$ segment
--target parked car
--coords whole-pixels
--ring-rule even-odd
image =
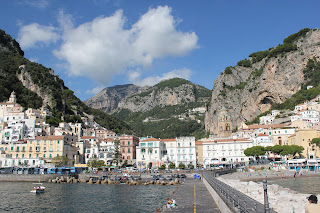
[[[159,180],[159,176],[155,175],[153,175],[153,180]]]
[[[167,179],[166,178],[162,176],[159,176],[159,180],[163,181]]]
[[[187,178],[185,174],[181,174],[180,177],[181,178]]]
[[[169,180],[173,180],[172,176],[167,176],[166,179]]]
[[[135,176],[134,175],[133,180],[141,180],[141,176]]]

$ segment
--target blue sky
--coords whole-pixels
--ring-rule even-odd
[[[293,0],[270,0],[266,1],[248,0],[204,0],[200,1],[172,0],[80,0],[76,1],[48,0],[13,0],[9,1],[1,1],[0,14],[0,28],[17,40],[20,44],[25,53],[25,57],[31,60],[53,69],[65,83],[80,99],[85,100],[106,87],[122,84],[152,85],[164,79],[175,77],[181,77],[212,90],[214,81],[225,67],[235,65],[238,61],[248,57],[250,53],[264,50],[278,45],[288,36],[304,28],[319,28],[320,22],[320,1],[316,0],[301,1]]]

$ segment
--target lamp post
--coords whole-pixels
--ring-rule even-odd
[[[263,212],[268,213],[270,213],[269,203],[268,201],[267,186],[267,180],[265,179],[263,179],[264,196],[264,205],[265,211]]]

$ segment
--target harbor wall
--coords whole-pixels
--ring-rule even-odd
[[[202,178],[203,181],[207,189],[211,195],[213,199],[219,208],[221,212],[228,213],[233,213],[233,212],[223,200],[204,178]]]
[[[50,179],[55,179],[56,177],[60,177],[64,175],[58,174],[1,174],[0,177],[0,182],[37,182],[41,181],[42,182],[47,181]]]

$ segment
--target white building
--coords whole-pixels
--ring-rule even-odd
[[[162,141],[164,142],[166,151],[166,155],[164,157],[164,162],[167,164],[173,163],[178,167],[180,163],[184,164],[186,167],[190,164],[192,164],[195,168],[196,164],[196,152],[195,141],[195,137],[178,137],[174,139],[163,139]]]
[[[254,146],[264,146],[262,147],[272,146],[274,145],[272,139],[272,137],[264,134],[263,133],[259,133],[261,134],[257,135],[254,141]]]
[[[263,125],[272,124],[275,118],[275,117],[271,115],[266,115],[268,116],[261,116],[259,119],[260,124]]]
[[[218,140],[207,141],[203,141],[203,156],[204,166],[207,168],[212,161],[212,159],[217,159],[218,164],[225,164],[242,163],[249,162],[249,157],[245,156],[244,154],[244,150],[253,146],[253,140],[243,139],[216,139]]]
[[[165,146],[163,142],[159,139],[153,138],[148,138],[148,139],[140,141],[139,146],[136,147],[136,156],[138,169],[143,170],[141,169],[146,169],[157,168],[163,163],[162,159],[165,153]]]

